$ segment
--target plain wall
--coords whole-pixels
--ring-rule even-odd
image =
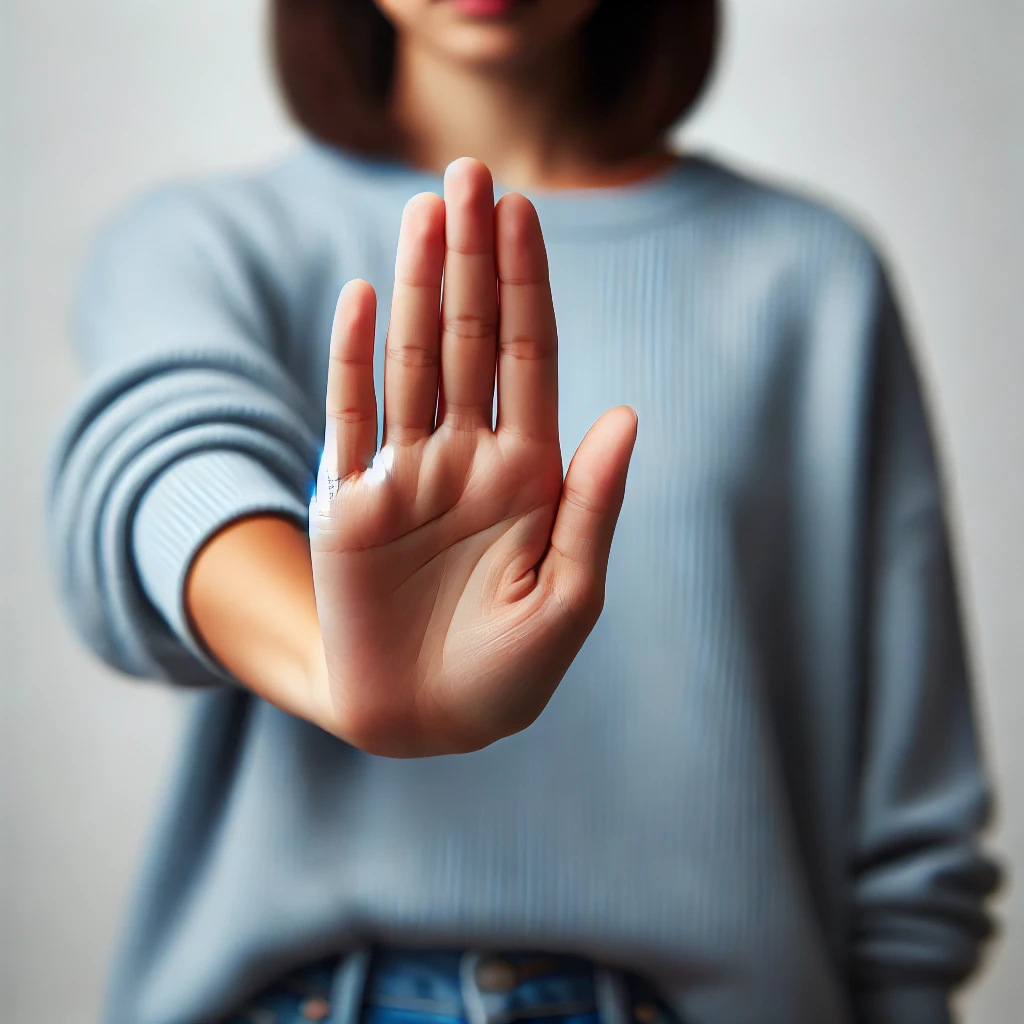
[[[66,339],[69,304],[88,237],[101,220],[135,192],[182,175],[246,165],[283,151],[295,140],[275,99],[264,55],[264,23],[253,0],[88,0],[0,0],[0,96],[6,108],[0,145],[0,278],[4,461],[2,481],[2,740],[0,752],[3,821],[1,1017],[19,1024],[84,1024],[95,1019],[108,960],[146,828],[162,786],[180,719],[182,700],[160,688],[119,679],[84,654],[61,619],[47,572],[43,528],[45,458],[52,435],[79,382]],[[937,418],[952,495],[958,550],[987,741],[1002,796],[996,843],[1009,862],[1024,863],[1024,695],[1018,677],[1024,658],[1024,552],[1020,382],[1024,376],[1021,276],[1024,271],[1024,3],[997,0],[733,0],[718,85],[684,137],[838,202],[874,229],[896,267]],[[1018,888],[999,904],[1007,933],[982,978],[964,999],[967,1021],[1011,1021],[1024,1001],[1024,897]]]

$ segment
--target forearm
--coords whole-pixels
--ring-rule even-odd
[[[327,728],[330,720],[321,635],[314,592],[308,538],[293,521],[274,515],[258,515],[234,522],[213,536],[195,558],[186,583],[185,602],[193,629],[211,655],[240,682],[261,697],[288,712]]]

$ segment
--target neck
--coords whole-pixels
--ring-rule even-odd
[[[666,167],[676,158],[660,145],[624,161],[601,161],[575,115],[579,60],[574,50],[550,55],[528,65],[494,70],[455,62],[399,37],[391,108],[405,140],[402,157],[413,166],[438,173],[457,157],[472,156],[484,162],[497,180],[506,186],[527,191],[612,186],[643,178]]]

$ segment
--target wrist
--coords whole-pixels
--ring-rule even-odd
[[[302,677],[300,685],[305,712],[301,716],[333,735],[339,735],[330,693],[329,677],[322,638],[318,629],[306,645],[305,655],[302,665]]]

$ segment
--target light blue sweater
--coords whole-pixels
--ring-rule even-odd
[[[361,275],[378,289],[377,396],[399,218],[406,198],[440,180],[311,145],[262,173],[166,189],[136,203],[102,232],[85,274],[74,337],[89,380],[56,449],[50,503],[52,550],[67,612],[92,650],[126,673],[200,687],[179,768],[141,880],[108,1007],[110,1024],[190,1024],[228,1008],[293,965],[369,943],[571,950],[647,974],[694,1024],[947,1022],[948,989],[971,971],[990,925],[983,905],[997,872],[976,846],[990,803],[972,713],[934,456],[915,374],[880,261],[862,235],[834,213],[695,157],[641,186],[536,199],[548,245],[560,340],[561,433],[566,462],[594,418],[619,402],[639,411],[640,432],[612,554],[604,614],[544,713],[530,729],[474,754],[402,761],[369,756],[258,700],[223,676],[198,647],[182,609],[183,578],[196,551],[222,525],[248,513],[274,511],[303,524],[320,448],[330,320],[341,284]]]

